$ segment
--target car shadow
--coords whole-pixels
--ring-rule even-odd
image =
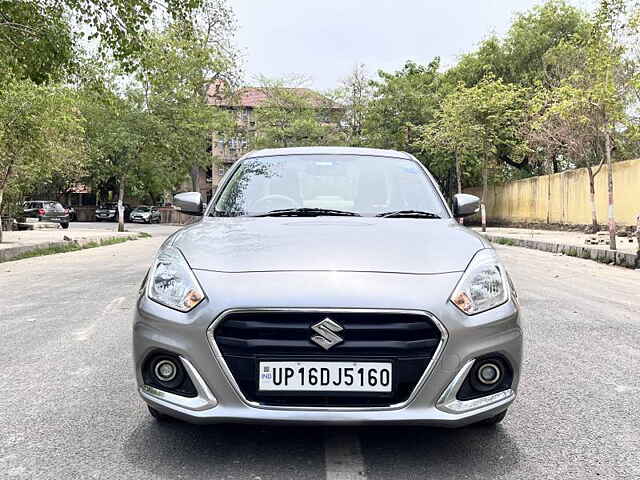
[[[149,417],[141,420],[138,426],[124,442],[124,455],[134,468],[147,470],[150,478],[243,478],[267,480],[318,478],[318,474],[324,474],[323,428],[257,426],[240,424],[195,425],[178,421],[156,422]]]
[[[369,479],[382,479],[393,478],[397,480],[413,478],[499,478],[503,476],[509,477],[508,473],[516,469],[520,460],[518,445],[510,436],[508,425],[501,425],[492,427],[471,426],[463,428],[453,429],[418,427],[381,427],[362,429],[358,432]]]
[[[325,471],[324,447],[326,428],[317,426],[299,427],[240,425],[195,425],[174,421],[159,423],[144,417],[125,442],[124,454],[135,468],[147,470],[154,478],[222,478],[299,479],[324,477]],[[505,427],[470,427],[459,429],[384,426],[386,427],[325,427],[340,430],[358,438],[368,479],[441,478],[497,478],[504,476],[517,467],[519,460],[518,448]]]

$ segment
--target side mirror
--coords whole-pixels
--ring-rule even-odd
[[[174,195],[174,208],[181,211],[186,214],[190,215],[199,216],[203,215],[202,195],[198,192],[187,192]]]
[[[456,194],[453,198],[453,213],[456,218],[464,217],[472,215],[478,212],[480,208],[480,199],[474,195],[466,194]]]

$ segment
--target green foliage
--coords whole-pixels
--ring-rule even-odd
[[[415,147],[415,142],[420,134],[418,126],[429,124],[434,120],[439,104],[438,90],[441,76],[438,72],[439,64],[439,59],[435,59],[428,66],[422,66],[412,62],[407,62],[401,70],[395,73],[378,72],[380,80],[373,83],[374,90],[373,99],[370,103],[365,123],[364,134],[370,146],[411,152],[417,155],[421,160],[426,161],[423,151]]]
[[[58,80],[64,76],[75,61],[76,51],[75,47],[76,37],[72,30],[62,4],[55,2],[16,1],[0,0],[0,81],[7,81],[9,76],[19,79],[28,79],[39,84],[52,80]]]
[[[0,209],[2,204],[2,196],[5,191],[25,190],[51,178],[54,174],[65,171],[70,166],[82,161],[84,151],[82,142],[83,122],[75,106],[76,95],[67,88],[48,86],[40,86],[26,80],[9,82],[0,91]]]
[[[457,159],[462,166],[466,163],[480,163],[485,172],[491,167],[498,165],[500,151],[509,151],[516,154],[524,155],[526,148],[521,139],[520,127],[525,115],[527,103],[527,90],[513,84],[508,84],[491,76],[487,76],[473,87],[465,87],[462,83],[443,100],[441,108],[436,114],[433,122],[422,128],[422,133],[416,144],[426,151],[431,151],[434,159],[442,160]],[[433,161],[442,169],[443,165],[438,165],[438,160]]]
[[[145,39],[144,50],[136,55],[138,70],[123,92],[117,87],[121,77],[98,65],[84,80],[83,97],[83,113],[88,118],[87,139],[91,154],[88,169],[88,182],[99,189],[121,184],[125,186],[126,193],[155,202],[166,192],[170,192],[183,182],[194,167],[211,165],[213,159],[207,151],[211,133],[228,129],[231,122],[229,114],[206,106],[206,87],[212,79],[234,80],[237,59],[227,43],[233,32],[233,21],[222,0],[206,1],[195,17],[168,24],[163,29],[150,32]]]
[[[256,148],[269,148],[320,145],[332,145],[344,143],[344,137],[339,130],[338,123],[342,110],[330,100],[310,90],[285,86],[284,82],[265,79],[263,77],[261,89],[267,98],[255,111],[255,119],[256,127],[251,144]]]
[[[60,79],[76,64],[80,39],[96,40],[103,54],[111,54],[131,71],[135,66],[134,55],[142,50],[151,19],[163,16],[177,21],[192,18],[195,10],[213,0],[0,0],[0,81],[9,72],[19,79],[27,78],[37,83]],[[82,26],[78,28],[72,28],[72,24]]]
[[[340,122],[341,131],[344,133],[346,145],[356,147],[369,145],[365,133],[365,121],[368,115],[370,104],[373,94],[373,88],[365,66],[363,65],[357,65],[352,72],[339,86],[332,94],[332,98],[340,105],[344,108],[344,114]]]
[[[507,246],[514,246],[515,244],[513,240],[513,239],[505,237],[498,237],[493,240],[493,244],[494,243]]]
[[[237,58],[229,43],[235,27],[232,16],[222,0],[207,1],[195,19],[170,24],[163,30],[152,33],[146,40],[144,52],[139,55],[140,67],[137,74],[139,98],[146,110],[153,114],[162,139],[161,144],[162,152],[157,152],[171,159],[175,168],[163,177],[175,185],[193,167],[211,165],[213,159],[207,151],[213,131],[223,134],[233,128],[232,118],[227,112],[207,107],[207,86],[213,82],[223,82],[227,85],[233,85],[236,81]],[[167,189],[166,185],[157,185],[152,190]]]
[[[589,22],[585,12],[561,0],[552,0],[535,7],[531,11],[517,15],[504,40],[493,36],[483,41],[476,51],[463,56],[458,64],[446,73],[451,86],[461,81],[468,86],[475,85],[488,73],[508,83],[516,83],[526,86],[534,86],[538,84],[544,84],[550,80],[545,61],[546,54],[562,43],[577,38],[586,38],[589,32]]]

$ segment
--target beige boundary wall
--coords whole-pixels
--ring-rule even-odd
[[[504,223],[540,223],[586,225],[591,223],[591,206],[589,200],[588,172],[584,169],[577,169],[551,175],[530,178],[516,181],[501,185],[489,186],[486,202],[488,221]],[[640,159],[613,163],[614,189],[614,213],[618,225],[636,225],[636,218],[640,213]],[[607,223],[607,170],[605,165],[596,178],[595,187],[598,222],[602,225]],[[464,191],[481,197],[481,187],[465,189]]]

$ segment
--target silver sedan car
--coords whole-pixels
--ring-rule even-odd
[[[430,173],[410,154],[392,151],[354,148],[312,147],[256,151],[244,156],[227,173],[213,199],[205,209],[198,193],[177,194],[174,204],[183,211],[203,218],[169,237],[158,252],[140,289],[133,330],[134,361],[139,393],[156,419],[174,417],[192,422],[247,422],[329,424],[414,424],[460,426],[476,423],[492,425],[502,420],[517,393],[522,353],[522,337],[516,293],[507,271],[488,242],[455,220],[478,211],[478,198],[460,193],[449,208]]]

